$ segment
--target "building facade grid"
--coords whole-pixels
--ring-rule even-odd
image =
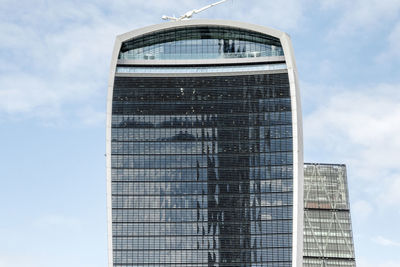
[[[355,266],[355,260],[348,193],[346,169],[345,165],[331,164],[305,164],[304,173],[304,256],[304,267],[314,267]]]
[[[298,107],[292,58],[285,56],[286,69],[249,72],[243,63],[243,73],[231,74],[227,72],[199,76],[193,73],[166,75],[151,77],[135,69],[144,67],[132,64],[137,56],[141,60],[169,60],[174,57],[178,60],[192,59],[193,46],[205,44],[204,39],[216,37],[213,29],[218,28],[221,34],[218,53],[219,68],[233,68],[223,63],[226,59],[238,58],[236,65],[240,66],[240,59],[249,57],[246,51],[255,52],[263,46],[246,47],[250,42],[239,36],[247,33],[252,36],[255,32],[244,27],[240,31],[229,23],[221,22],[199,27],[194,22],[184,22],[179,31],[180,36],[189,36],[189,40],[170,41],[168,50],[162,45],[169,32],[177,31],[175,27],[167,27],[161,31],[149,31],[148,35],[132,34],[150,42],[139,48],[133,44],[135,39],[122,37],[126,42],[117,42],[111,74],[112,82],[109,87],[108,126],[107,130],[109,236],[110,248],[110,266],[257,266],[295,266],[300,262],[299,257],[299,228],[302,224],[300,207],[302,176],[302,162],[298,113]],[[258,57],[282,56],[281,52],[292,54],[278,38],[270,35],[258,33],[262,38],[252,40],[257,43],[265,43],[270,46],[269,54],[255,53]],[[136,70],[131,73],[117,74],[116,68],[127,67]],[[203,49],[201,53],[216,54],[214,49]],[[187,53],[189,43],[191,53]],[[185,35],[184,30],[192,33]],[[267,61],[262,63],[275,64]]]

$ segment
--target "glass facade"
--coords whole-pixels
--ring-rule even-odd
[[[260,57],[283,56],[283,51],[279,39],[256,32],[224,27],[195,27],[175,28],[161,31],[155,34],[146,35],[124,43],[119,54],[119,59],[142,60],[166,60],[189,59],[203,59],[230,58],[247,58]]]
[[[151,66],[153,67],[133,66],[123,66],[117,67],[117,73],[169,73],[173,74],[180,73],[210,73],[233,72],[245,72],[256,71],[279,70],[286,70],[287,68],[286,64],[282,63],[276,64],[261,64],[247,65],[215,66],[199,67],[201,66],[193,67],[186,66],[184,67],[169,67],[164,66],[160,67]]]
[[[304,205],[305,209],[304,220],[304,254],[303,267],[335,267],[339,266],[348,267],[355,267],[355,261],[349,204],[347,186],[346,167],[342,165],[314,164],[305,164],[304,173]]]
[[[110,135],[111,149],[110,157],[111,179],[112,265],[122,267],[184,267],[292,267],[293,201],[294,187],[292,109],[290,84],[285,62],[271,63],[267,60],[259,65],[229,65],[195,66],[143,65],[118,61],[113,85]],[[240,57],[247,57],[247,53],[263,56],[284,55],[279,39],[264,34],[226,27],[203,27],[174,28],[140,36],[122,43],[118,59],[184,59]]]

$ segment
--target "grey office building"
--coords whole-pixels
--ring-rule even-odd
[[[346,165],[326,164],[305,164],[304,171],[304,206],[305,210],[304,219],[304,267],[356,267],[355,261],[350,212],[347,184]]]
[[[207,20],[188,20],[160,24],[132,31],[117,37],[113,54],[108,94],[107,121],[107,182],[109,233],[109,266],[131,267],[136,266],[156,267],[179,266],[280,267],[301,266],[303,257],[303,157],[301,111],[296,67],[290,40],[286,33],[264,27],[231,21]]]

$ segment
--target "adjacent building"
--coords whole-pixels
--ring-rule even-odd
[[[310,164],[306,163],[304,169],[304,262],[303,267],[356,267],[355,261],[349,202],[347,183],[346,169],[345,165],[327,164]]]
[[[131,267],[135,266],[158,267],[174,266],[285,267],[302,265],[303,253],[303,159],[301,109],[295,61],[289,36],[285,33],[264,27],[231,21],[209,20],[187,20],[161,24],[140,29],[118,36],[114,48],[108,92],[107,123],[107,179],[109,234],[109,266]]]

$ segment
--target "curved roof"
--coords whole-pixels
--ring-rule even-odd
[[[215,59],[220,58],[237,58],[260,57],[283,56],[283,51],[279,37],[270,34],[277,34],[270,29],[258,27],[254,25],[250,26],[248,24],[222,21],[198,20],[200,21],[190,21],[166,23],[155,25],[127,33],[122,38],[119,59],[132,60],[154,59],[159,60]]]

